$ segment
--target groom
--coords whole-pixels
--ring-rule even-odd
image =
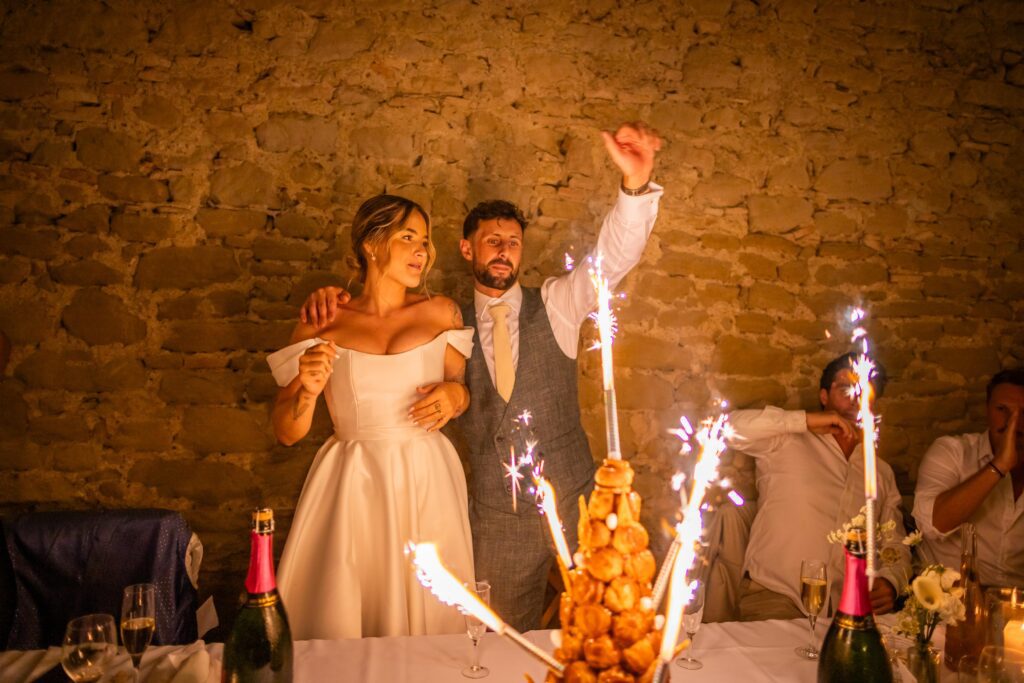
[[[530,423],[544,459],[544,473],[558,494],[559,510],[570,548],[575,548],[579,496],[589,493],[595,465],[580,420],[577,392],[577,354],[580,326],[598,302],[585,265],[561,276],[549,278],[538,288],[525,288],[518,283],[527,220],[514,204],[496,199],[474,206],[464,221],[460,252],[473,268],[474,300],[462,307],[462,319],[476,328],[474,349],[466,367],[466,382],[471,398],[470,408],[457,420],[467,443],[470,469],[469,502],[477,580],[490,581],[492,607],[507,623],[522,631],[539,628],[549,568],[553,560],[550,535],[532,500],[521,491],[519,506],[513,511],[511,483],[502,464],[508,462],[515,418],[528,410],[532,416]],[[656,218],[662,189],[649,181],[661,139],[641,124],[624,124],[613,134],[602,132],[608,154],[623,174],[616,204],[605,217],[594,254],[602,254],[602,270],[613,288],[640,259]],[[348,296],[337,288],[323,288],[311,294],[302,308],[302,320],[318,327],[333,319],[338,303]]]

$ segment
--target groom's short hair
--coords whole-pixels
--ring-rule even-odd
[[[477,229],[481,221],[493,219],[502,219],[515,220],[524,232],[528,223],[521,210],[514,203],[503,200],[489,200],[477,204],[465,218],[463,226],[463,238],[468,239]]]

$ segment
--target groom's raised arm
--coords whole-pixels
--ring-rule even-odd
[[[604,218],[596,246],[589,256],[601,255],[602,271],[613,289],[640,260],[657,217],[662,188],[650,181],[656,152],[661,148],[661,141],[655,133],[639,123],[624,124],[613,134],[602,131],[605,146],[611,159],[622,172],[623,177],[616,203]],[[560,348],[570,358],[576,358],[580,326],[598,303],[587,265],[581,261],[573,271],[559,277],[549,279],[542,285],[542,295],[553,331]]]

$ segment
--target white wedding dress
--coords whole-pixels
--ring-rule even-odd
[[[320,449],[307,474],[280,564],[277,584],[288,615],[293,638],[297,640],[454,633],[465,631],[464,617],[454,608],[443,604],[420,585],[403,549],[408,541],[435,543],[443,561],[461,581],[473,581],[473,561],[464,472],[452,443],[439,432],[429,433],[408,418],[409,407],[422,397],[415,391],[419,386],[443,380],[446,348],[450,345],[468,357],[472,349],[472,327],[442,333],[430,342],[401,353],[380,356],[342,348],[324,393],[335,431]],[[298,358],[308,348],[325,340],[317,338],[288,346],[267,357],[277,384],[284,387],[298,375]]]

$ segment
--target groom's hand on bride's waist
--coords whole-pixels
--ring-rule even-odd
[[[336,317],[339,307],[351,300],[351,294],[346,290],[339,287],[328,286],[317,289],[308,295],[300,311],[300,318],[302,322],[310,325],[317,329],[324,327],[333,322]]]

